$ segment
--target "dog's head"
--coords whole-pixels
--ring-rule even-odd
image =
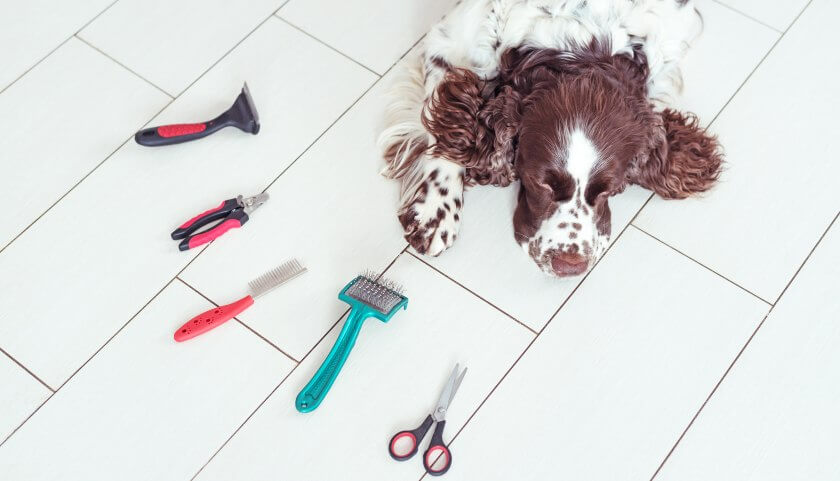
[[[655,112],[646,95],[647,68],[643,58],[589,54],[571,56],[536,50],[518,59],[513,76],[499,95],[516,98],[517,135],[513,154],[515,171],[521,182],[517,205],[513,219],[516,240],[544,272],[559,277],[576,276],[588,271],[607,248],[611,234],[610,197],[623,191],[628,183],[640,184],[667,198],[680,198],[709,189],[717,178],[721,162],[716,141],[698,126],[695,118],[671,111]],[[500,104],[511,104],[510,100],[494,100]]]

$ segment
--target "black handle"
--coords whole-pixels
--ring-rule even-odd
[[[418,447],[420,442],[425,436],[434,421],[430,414],[417,429],[409,431],[401,431],[394,435],[389,442],[389,453],[393,459],[400,461],[404,461],[414,456],[418,451]],[[401,454],[396,450],[396,443],[402,439],[409,439],[413,444],[409,451]]]
[[[443,441],[443,431],[446,421],[444,420],[437,423],[431,440],[429,446],[425,452],[423,458],[423,464],[427,473],[433,476],[438,476],[442,475],[448,471],[451,465],[452,460],[450,451]]]
[[[249,217],[242,209],[236,209],[224,218],[222,222],[208,230],[190,236],[182,240],[179,246],[179,251],[185,251],[203,245],[216,239],[221,236],[229,230],[240,227],[248,221]]]
[[[224,218],[233,211],[240,207],[238,200],[235,198],[226,200],[216,207],[201,213],[182,224],[179,228],[172,232],[171,236],[173,240],[183,239],[210,223]]]

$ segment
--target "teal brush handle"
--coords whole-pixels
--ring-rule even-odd
[[[316,409],[323,400],[340,372],[355,343],[364,320],[371,316],[370,309],[358,306],[352,309],[333,347],[314,376],[296,398],[296,409],[302,413],[307,413]]]

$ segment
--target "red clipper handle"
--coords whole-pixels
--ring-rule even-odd
[[[210,242],[221,236],[228,231],[232,229],[241,227],[243,222],[237,218],[231,218],[226,220],[217,226],[207,231],[195,235],[183,240],[179,245],[179,249],[182,251],[188,250]]]
[[[249,295],[233,303],[208,310],[198,315],[191,319],[183,325],[175,332],[174,337],[175,341],[182,342],[191,339],[212,329],[235,317],[253,304],[254,302],[253,298]]]

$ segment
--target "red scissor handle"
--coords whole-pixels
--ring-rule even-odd
[[[392,437],[389,443],[389,453],[393,459],[400,461],[404,461],[409,459],[415,455],[418,451],[418,444],[425,436],[434,421],[430,414],[417,429],[412,430],[400,431]]]

